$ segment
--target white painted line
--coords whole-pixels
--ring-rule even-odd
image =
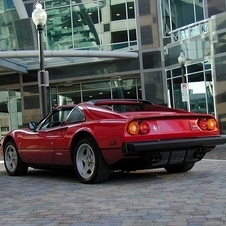
[[[4,161],[2,160],[0,160],[0,163],[4,163]]]

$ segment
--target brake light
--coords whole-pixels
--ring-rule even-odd
[[[206,124],[206,119],[202,119],[198,121],[198,125],[202,130],[206,130],[207,129]]]
[[[148,123],[145,121],[143,121],[139,124],[140,128],[140,133],[145,134],[149,133],[150,132],[150,128]]]
[[[200,119],[198,122],[198,126],[203,130],[212,130],[216,129],[217,125],[217,123],[215,119]]]
[[[146,134],[150,132],[150,128],[148,122],[144,121],[138,122],[133,121],[129,123],[127,127],[127,132],[132,135],[135,135],[139,133],[142,134]]]

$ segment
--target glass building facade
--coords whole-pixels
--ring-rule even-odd
[[[224,37],[225,29],[224,25],[226,17],[225,10],[225,1],[196,1],[196,0],[175,2],[166,0],[162,2],[161,12],[162,11],[164,50],[164,54],[166,69],[166,77],[168,93],[168,104],[173,107],[186,109],[193,112],[197,112],[213,114],[217,117],[220,123],[222,133],[226,133],[225,115],[226,107],[225,102],[222,98],[225,92],[224,83],[226,77],[222,74],[224,66],[223,60],[225,55],[224,46]],[[181,86],[182,80],[182,71],[178,64],[178,56],[180,51],[183,51],[187,59],[185,66],[185,81],[188,86],[188,98],[183,102],[183,98]]]
[[[224,67],[226,63],[225,38],[226,4],[224,0],[159,0],[67,0],[63,1],[53,0],[39,1],[47,13],[47,22],[44,29],[44,45],[45,51],[53,51],[53,56],[45,55],[45,67],[49,74],[48,101],[48,109],[50,110],[57,105],[75,103],[100,98],[124,98],[147,99],[155,103],[197,112],[213,114],[219,119],[222,133],[226,133],[226,96]],[[41,117],[41,109],[42,105],[38,83],[37,72],[39,68],[39,58],[31,53],[38,50],[38,43],[37,32],[31,18],[36,0],[0,0],[0,119],[1,135],[5,134],[8,130],[22,127],[30,121],[38,121]],[[186,60],[184,73],[178,62],[178,57],[181,51],[185,54]],[[188,88],[186,101],[183,97],[181,86],[184,77]],[[138,58],[120,57],[125,53],[137,53]]]

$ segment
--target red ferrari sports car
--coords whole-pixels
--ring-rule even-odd
[[[207,152],[213,150],[215,146],[226,142],[226,138],[220,135],[218,124],[214,116],[205,114],[198,114],[162,106],[156,105],[148,101],[141,100],[115,99],[107,100],[95,100],[74,105],[58,106],[38,123],[34,122],[30,122],[27,129],[19,129],[12,131],[1,140],[1,147],[3,152],[5,168],[8,174],[13,176],[26,174],[28,167],[43,169],[66,168],[70,167],[74,169],[81,182],[86,183],[100,183],[108,180],[112,171],[116,170],[129,171],[157,168],[162,168],[171,173],[177,173],[189,171],[194,166],[196,162],[201,160]]]

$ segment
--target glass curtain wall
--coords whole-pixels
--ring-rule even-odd
[[[215,114],[214,109],[213,87],[213,83],[211,69],[211,61],[204,61],[206,62],[196,64],[188,65],[186,68],[186,81],[188,85],[188,89],[189,97],[187,102],[182,102],[181,83],[182,83],[181,70],[180,68],[171,69],[166,72],[167,76],[167,82],[169,98],[169,106],[181,109],[185,109],[191,111],[191,112]]]
[[[137,43],[135,19],[134,0],[111,1],[101,0],[86,0],[62,1],[50,0],[48,1],[43,1],[46,12],[47,12],[48,18],[46,26],[46,44],[47,48],[52,50],[75,49],[104,50],[113,50],[124,49],[128,50],[133,49],[137,49]]]
[[[135,17],[134,0],[109,1],[105,0],[67,0],[63,1],[57,0],[46,0],[44,1],[40,1],[47,13],[47,23],[45,27],[45,49],[54,50],[80,49],[97,50],[115,50],[124,49],[126,50],[137,49],[137,37]],[[37,39],[34,25],[31,19],[31,15],[34,9],[35,1],[29,0],[23,0],[24,6],[27,12],[27,14],[20,18],[18,10],[15,6],[13,0],[0,0],[0,51],[13,50],[30,50],[37,49]]]
[[[226,13],[220,15],[215,17],[212,19],[213,33],[214,33],[213,38],[213,42],[215,57],[216,81],[215,85],[216,89],[216,105],[217,111],[222,133],[226,135],[226,81],[225,71],[226,65],[226,43],[225,45],[226,32],[225,28],[226,24]]]
[[[226,1],[224,0],[208,0],[208,3],[207,12],[209,19],[212,16],[226,11]]]
[[[169,36],[169,33],[174,30],[181,27],[200,21],[204,19],[204,1],[196,0],[176,0],[178,1],[170,0],[162,0],[161,3],[162,12],[162,16],[163,28],[164,36]]]
[[[89,83],[67,84],[61,85],[51,88],[51,98],[52,108],[60,104],[74,104],[93,99],[106,99],[104,98],[113,99],[121,98],[136,99],[142,99],[141,90],[141,83],[139,77],[132,77],[130,78],[119,78],[108,80]]]
[[[15,8],[12,0],[7,1],[5,0],[1,0],[0,3],[0,28],[1,26],[0,33],[0,51],[5,51],[14,50],[17,48],[18,42],[16,41],[15,28],[15,20],[16,22],[19,18],[17,12]]]
[[[21,94],[19,90],[11,90],[7,91],[0,91],[0,137],[4,136],[7,133],[11,130],[19,128],[22,126],[22,118],[21,99]]]

